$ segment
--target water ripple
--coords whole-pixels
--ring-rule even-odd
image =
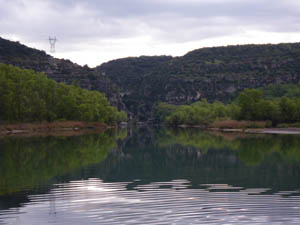
[[[168,182],[155,182],[148,184],[138,184],[134,190],[126,190],[127,182],[104,183],[101,179],[92,179],[75,181],[54,185],[48,194],[37,194],[28,196],[29,201],[20,207],[0,211],[0,224],[23,224],[27,225],[44,224],[70,224],[74,225],[81,224],[271,224],[300,224],[300,196],[292,196],[298,191],[280,192],[272,195],[262,194],[267,192],[268,188],[250,189],[245,189],[241,187],[235,187],[225,184],[206,184],[198,189],[187,188],[191,185],[188,180],[175,180]]]

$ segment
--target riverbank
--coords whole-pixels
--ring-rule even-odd
[[[271,123],[268,121],[243,121],[229,120],[226,120],[222,121],[217,121],[211,124],[207,125],[179,125],[179,127],[184,128],[198,128],[212,131],[229,132],[250,133],[269,134],[300,134],[300,129],[299,127],[295,127],[295,124],[279,124],[278,127],[271,127]]]
[[[221,128],[207,128],[207,129],[212,131],[231,132],[249,133],[266,134],[300,134],[300,128],[257,128],[239,129]]]
[[[79,135],[84,133],[97,132],[102,132],[106,130],[109,126],[104,123],[98,122],[92,122],[70,121],[56,121],[54,122],[28,123],[6,124],[0,124],[0,136],[12,136],[10,135],[19,136],[17,135],[24,136],[68,136]]]

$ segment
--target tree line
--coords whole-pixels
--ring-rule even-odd
[[[49,79],[43,73],[37,73],[32,70],[24,70],[13,66],[0,63],[0,122],[27,122],[44,121],[67,120],[92,121],[103,122],[109,124],[113,124],[119,121],[127,121],[127,114],[123,111],[118,112],[117,108],[110,106],[109,102],[103,94],[97,91],[91,91],[72,85],[67,85],[63,83],[57,83],[56,81]]]
[[[270,121],[274,127],[282,123],[292,124],[290,123],[300,123],[300,89],[297,85],[283,86],[276,87],[272,86],[267,87],[264,89],[244,89],[233,102],[227,104],[217,101],[209,104],[205,99],[203,99],[190,105],[183,105],[177,106],[164,103],[159,103],[155,114],[155,118],[157,122],[164,122],[169,125],[173,126],[182,125],[208,125],[216,121],[229,120],[265,121]],[[278,97],[278,92],[282,92],[281,97]]]

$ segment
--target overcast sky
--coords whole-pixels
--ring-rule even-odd
[[[262,43],[300,42],[300,0],[117,0],[0,0],[0,36],[12,40],[49,52],[50,46],[48,40],[49,35],[57,38],[55,57],[69,59],[81,65],[95,66],[110,60],[129,56],[152,55],[171,55],[175,56],[182,55],[194,49],[205,47],[241,44]]]

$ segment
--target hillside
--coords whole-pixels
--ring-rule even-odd
[[[228,102],[237,96],[237,94],[245,88],[255,88],[264,86],[270,84],[282,84],[291,83],[298,84],[300,77],[300,43],[293,44],[263,45],[251,45],[205,48],[190,52],[182,57],[171,58],[169,57],[151,57],[152,62],[156,59],[156,63],[152,63],[152,68],[148,64],[150,59],[144,58],[130,58],[117,60],[103,64],[96,69],[100,72],[104,73],[113,81],[118,84],[123,95],[123,101],[130,110],[139,116],[142,120],[148,118],[153,107],[153,104],[159,101],[166,102],[170,104],[188,104],[205,97],[209,101],[219,100],[223,102]],[[148,68],[146,71],[139,68]]]
[[[90,90],[96,90],[104,93],[111,103],[113,105],[123,109],[123,107],[119,95],[118,87],[112,83],[108,77],[96,72],[92,69],[87,66],[81,66],[71,62],[70,60],[58,59],[46,54],[45,52],[36,49],[30,48],[17,42],[14,42],[3,39],[0,36],[0,62],[6,64],[11,64],[15,66],[19,67],[23,69],[31,69],[37,72],[42,72],[46,74],[49,78],[54,80],[58,82],[63,82],[67,84],[74,84],[78,85],[82,88]]]
[[[152,56],[132,57],[110,61],[95,68],[82,67],[67,60],[56,59],[40,51],[28,48],[18,43],[0,39],[0,62],[12,64],[24,68],[30,68],[40,72],[45,72],[49,78],[67,83],[77,82],[81,87],[102,92],[107,96],[111,103],[122,109],[127,108],[138,120],[146,121],[153,117],[153,110],[158,102],[165,102],[171,104],[190,104],[205,97],[210,102],[217,100],[227,102],[233,99],[245,88],[257,88],[272,84],[298,84],[300,79],[300,43],[282,44],[246,45],[222,47],[204,48],[192,51],[181,57],[159,56]]]

